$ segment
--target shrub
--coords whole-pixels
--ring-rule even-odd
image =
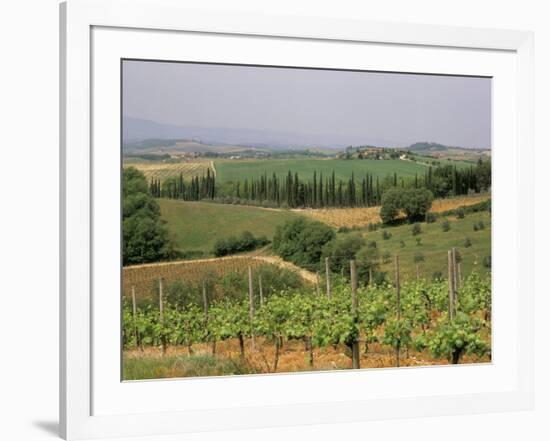
[[[402,239],[400,242],[400,247],[403,248],[405,247],[405,243]]]
[[[416,245],[418,246],[422,245],[421,244],[422,239],[419,237],[417,237],[416,240]]]
[[[474,231],[483,230],[485,227],[485,225],[483,221],[481,219],[480,221],[476,223],[473,225],[473,229]]]
[[[491,269],[491,263],[492,265],[491,259],[491,255],[489,255],[482,258],[482,264],[485,268],[490,269]]]
[[[411,231],[413,236],[415,236],[421,233],[422,232],[421,225],[417,223],[415,223],[412,228]]]
[[[427,214],[426,212],[426,217],[425,219],[426,223],[432,223],[436,222],[437,217],[435,213],[428,212]]]
[[[386,264],[390,262],[391,260],[391,255],[389,251],[385,251],[382,256],[383,263]]]
[[[471,246],[472,244],[471,240],[467,237],[466,237],[464,241],[464,247],[466,247],[466,248]]]
[[[243,231],[240,236],[231,236],[227,238],[222,238],[215,242],[213,251],[216,257],[220,257],[231,254],[252,250],[265,245],[270,242],[269,241],[266,236],[254,237],[252,233],[248,231]]]
[[[377,271],[379,267],[380,254],[378,248],[367,245],[363,247],[356,253],[357,267],[358,271],[358,275],[361,280],[368,280],[368,279],[372,273]]]
[[[375,231],[378,229],[378,224],[377,224],[370,222],[367,226],[367,230],[370,232]]]
[[[437,271],[432,274],[432,279],[437,282],[437,281],[441,281],[443,278],[442,273],[441,271]]]
[[[297,290],[303,288],[303,282],[299,274],[294,271],[269,265],[263,265],[253,270],[254,284],[258,284],[258,276],[261,275],[262,281],[263,295],[266,298],[283,290]],[[228,299],[241,301],[244,293],[248,292],[248,276],[247,272],[237,271],[225,273],[220,280],[222,299]],[[259,298],[259,290],[255,288],[254,293]],[[199,304],[203,300],[199,299]]]
[[[312,221],[301,218],[290,220],[277,227],[273,240],[273,250],[284,259],[292,262],[298,265],[315,265],[319,264],[323,248],[328,242],[335,238],[335,234],[333,230],[325,224],[317,221]],[[347,235],[344,237],[355,237]]]
[[[415,253],[414,258],[414,262],[417,263],[424,261],[425,259],[424,255],[422,253],[418,252],[419,253]]]
[[[359,250],[366,245],[365,239],[357,233],[353,233],[335,238],[325,244],[322,249],[322,258],[330,257],[330,267],[331,271],[336,272],[343,270],[347,275],[349,267],[349,261],[356,258],[356,255]],[[319,263],[319,260],[313,263]]]
[[[370,248],[377,248],[377,242],[373,240],[367,242],[367,247]]]
[[[350,230],[350,228],[346,226],[343,226],[339,227],[337,231],[340,233],[348,233]]]
[[[464,208],[460,207],[456,210],[457,219],[463,219],[465,216],[465,212]]]
[[[450,222],[446,219],[442,221],[441,225],[443,232],[447,232],[451,229]]]
[[[392,236],[393,235],[389,232],[385,230],[382,235],[384,241],[385,240],[389,240]]]

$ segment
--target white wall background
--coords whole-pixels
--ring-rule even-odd
[[[0,399],[0,439],[33,441],[57,439],[58,337],[58,17],[58,0],[14,0],[2,2],[0,8],[0,48],[2,55],[0,70]],[[536,75],[537,211],[536,215],[537,253],[537,282],[536,315],[537,347],[536,410],[531,412],[360,423],[351,425],[331,425],[238,432],[201,434],[183,437],[154,437],[155,440],[260,440],[301,439],[332,440],[353,436],[363,439],[451,440],[480,439],[516,440],[520,439],[545,440],[550,438],[547,420],[550,415],[550,351],[546,343],[550,337],[550,290],[543,279],[550,261],[543,252],[549,243],[547,220],[549,215],[547,173],[550,145],[546,133],[550,120],[550,20],[545,1],[529,0],[462,0],[458,2],[435,0],[341,0],[337,2],[328,0],[254,0],[210,1],[181,0],[187,5],[203,8],[228,8],[291,14],[325,16],[406,22],[534,30],[536,43]]]

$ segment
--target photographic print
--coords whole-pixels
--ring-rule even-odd
[[[263,374],[484,363],[491,362],[491,155],[492,141],[491,78],[463,76],[126,59],[122,62],[121,167],[122,380]]]

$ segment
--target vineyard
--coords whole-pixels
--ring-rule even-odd
[[[212,166],[212,161],[195,159],[191,161],[179,162],[125,162],[123,167],[133,167],[142,172],[148,181],[152,179],[161,181],[161,182],[170,177],[178,176],[182,175],[185,179],[189,179],[198,176],[206,175],[207,170],[213,171]]]
[[[250,256],[233,256],[213,259],[202,259],[186,261],[148,264],[124,267],[123,270],[123,295],[129,298],[133,287],[138,299],[150,297],[152,293],[158,289],[158,281],[160,277],[168,284],[177,281],[184,280],[190,283],[198,283],[208,278],[215,280],[219,279],[223,274],[232,273],[243,273],[247,271],[248,267],[255,268],[267,264],[262,260]]]
[[[203,288],[201,301],[189,301],[167,298],[164,294],[165,279],[157,279],[159,291],[158,302],[139,307],[134,298],[125,298],[123,311],[124,380],[178,376],[221,375],[286,371],[415,365],[490,361],[491,319],[491,274],[481,275],[475,272],[463,279],[459,271],[455,249],[448,253],[448,279],[429,282],[423,279],[401,283],[399,257],[394,258],[394,282],[359,286],[355,261],[350,261],[348,277],[340,278],[333,274],[314,285],[305,285],[299,289],[267,291],[253,266],[248,267],[248,291],[242,290],[240,298],[224,298],[212,300],[207,289]]]

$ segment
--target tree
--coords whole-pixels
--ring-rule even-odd
[[[390,223],[395,221],[401,212],[404,213],[409,222],[419,221],[425,219],[426,215],[431,207],[433,200],[433,192],[424,188],[390,188],[382,194],[382,206],[380,211],[380,215],[384,223]]]
[[[400,212],[401,206],[402,205],[401,198],[401,194],[402,190],[394,188],[392,188],[383,193],[382,198],[382,205],[380,211],[380,216],[384,223],[390,223],[396,220]]]
[[[152,262],[174,258],[175,253],[166,228],[160,216],[160,209],[157,203],[150,194],[145,176],[135,168],[131,167],[123,169],[123,181],[122,185],[123,193],[122,209],[123,251],[123,265]]]
[[[412,188],[408,189],[402,190],[401,199],[401,208],[405,213],[409,221],[410,222],[419,221],[425,219],[427,213],[431,207],[433,200],[433,194],[431,191],[424,188]]]

